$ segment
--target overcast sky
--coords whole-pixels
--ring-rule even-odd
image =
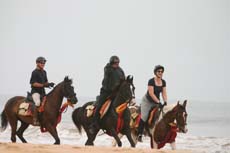
[[[230,101],[230,52],[230,0],[162,0],[158,1],[150,0],[38,0],[0,0],[0,94],[10,94],[25,95],[26,91],[30,91],[29,81],[31,73],[35,67],[35,59],[39,56],[44,56],[48,60],[45,68],[48,74],[48,80],[57,83],[63,80],[65,75],[69,75],[73,79],[78,97],[95,97],[99,92],[103,75],[103,68],[112,55],[118,55],[121,60],[120,64],[127,75],[132,73],[136,89],[136,94],[139,99],[146,93],[148,80],[153,76],[153,69],[155,65],[160,64],[165,66],[164,80],[166,80],[169,99],[182,99],[210,101]]]

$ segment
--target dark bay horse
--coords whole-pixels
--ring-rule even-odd
[[[146,123],[145,127],[145,131],[146,133],[150,138],[150,142],[151,148],[158,149],[163,148],[166,143],[170,143],[172,150],[176,149],[175,139],[177,135],[177,132],[186,133],[187,133],[187,113],[186,109],[187,101],[186,99],[183,104],[179,104],[179,101],[177,104],[164,106],[163,110],[161,111],[161,115],[157,123],[156,122],[156,126]],[[133,139],[137,140],[137,128],[139,127],[133,127],[132,129],[131,127],[131,132]],[[135,113],[139,113],[140,108],[138,107],[133,107],[131,108],[130,109],[132,114]],[[124,135],[120,134],[118,135],[120,138]],[[117,145],[115,144],[117,143],[113,142],[113,146]],[[134,142],[137,143],[137,141]]]
[[[132,147],[135,147],[135,143],[134,143],[132,138],[131,137],[131,132],[129,124],[130,122],[130,112],[127,107],[128,104],[134,96],[134,91],[133,78],[129,76],[128,75],[127,79],[122,82],[119,88],[115,98],[112,102],[112,103],[109,109],[105,115],[101,120],[100,124],[100,128],[105,131],[109,135],[113,136],[115,139],[119,147],[121,147],[122,143],[119,138],[117,134],[121,133],[124,135],[126,135]],[[83,127],[87,135],[88,139],[85,144],[86,145],[93,145],[93,143],[95,139],[98,132],[98,130],[95,134],[91,134],[89,131],[89,126],[91,125],[93,117],[87,117],[87,112],[86,107],[93,104],[93,102],[89,102],[84,105],[74,110],[72,114],[72,118],[74,123],[78,129],[81,134],[81,132],[82,127]],[[121,114],[117,113],[115,109],[124,104],[125,104],[125,108]],[[118,127],[119,123],[123,123],[123,126]]]
[[[46,102],[44,106],[44,113],[43,111],[40,118],[40,122],[43,129],[44,128],[53,136],[55,140],[55,144],[60,144],[60,140],[56,129],[57,120],[59,113],[60,108],[62,104],[64,96],[66,99],[67,97],[67,101],[75,105],[78,101],[72,85],[72,80],[65,76],[64,81],[63,81],[56,86],[46,97]],[[23,143],[27,143],[23,136],[23,132],[27,129],[29,125],[33,123],[33,121],[32,116],[22,116],[18,114],[18,111],[19,105],[25,101],[25,97],[21,96],[15,96],[8,100],[3,111],[1,115],[1,129],[4,131],[9,123],[11,127],[11,140],[12,142],[16,142],[16,134]],[[21,125],[19,129],[17,131],[17,127],[18,119],[21,123]]]

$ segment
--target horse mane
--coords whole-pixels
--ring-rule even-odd
[[[48,96],[52,94],[58,86],[60,86],[61,83],[64,83],[62,82],[60,83],[53,88],[46,96]]]
[[[172,104],[164,106],[163,111],[164,114],[166,115],[172,111],[173,109],[177,104],[177,103],[173,104]],[[159,118],[159,122],[163,117],[163,114],[161,113]]]
[[[64,83],[68,83],[72,84],[72,79],[68,79],[70,78],[67,76],[63,79],[65,80],[61,82],[54,87],[47,95],[47,96],[52,94],[58,86],[59,86]]]

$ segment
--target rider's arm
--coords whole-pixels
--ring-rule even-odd
[[[151,97],[155,102],[160,103],[160,100],[155,96],[154,91],[154,87],[152,86],[148,86],[148,92]]]
[[[162,97],[164,102],[167,102],[167,94],[166,87],[163,87],[162,93]]]
[[[35,82],[35,83],[32,84],[33,88],[34,87],[42,88],[48,85],[48,82],[47,82],[43,84]]]

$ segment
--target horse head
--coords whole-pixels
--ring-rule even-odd
[[[174,107],[173,111],[175,112],[177,125],[179,129],[179,132],[186,133],[187,133],[188,129],[187,128],[187,117],[188,115],[186,110],[187,100],[185,100],[183,104],[180,104],[178,100],[178,102],[176,106]]]
[[[118,105],[122,103],[127,102],[129,103],[134,97],[135,99],[135,87],[133,83],[133,76],[129,75],[128,75],[125,80],[122,81],[117,93],[115,100],[114,105]]]
[[[76,92],[75,94],[74,87],[72,85],[72,80],[68,78],[70,77],[66,76],[64,79],[63,83],[62,81],[63,86],[62,90],[64,97],[66,97],[69,103],[70,102],[71,104],[75,104],[79,101],[78,100],[76,96]]]

